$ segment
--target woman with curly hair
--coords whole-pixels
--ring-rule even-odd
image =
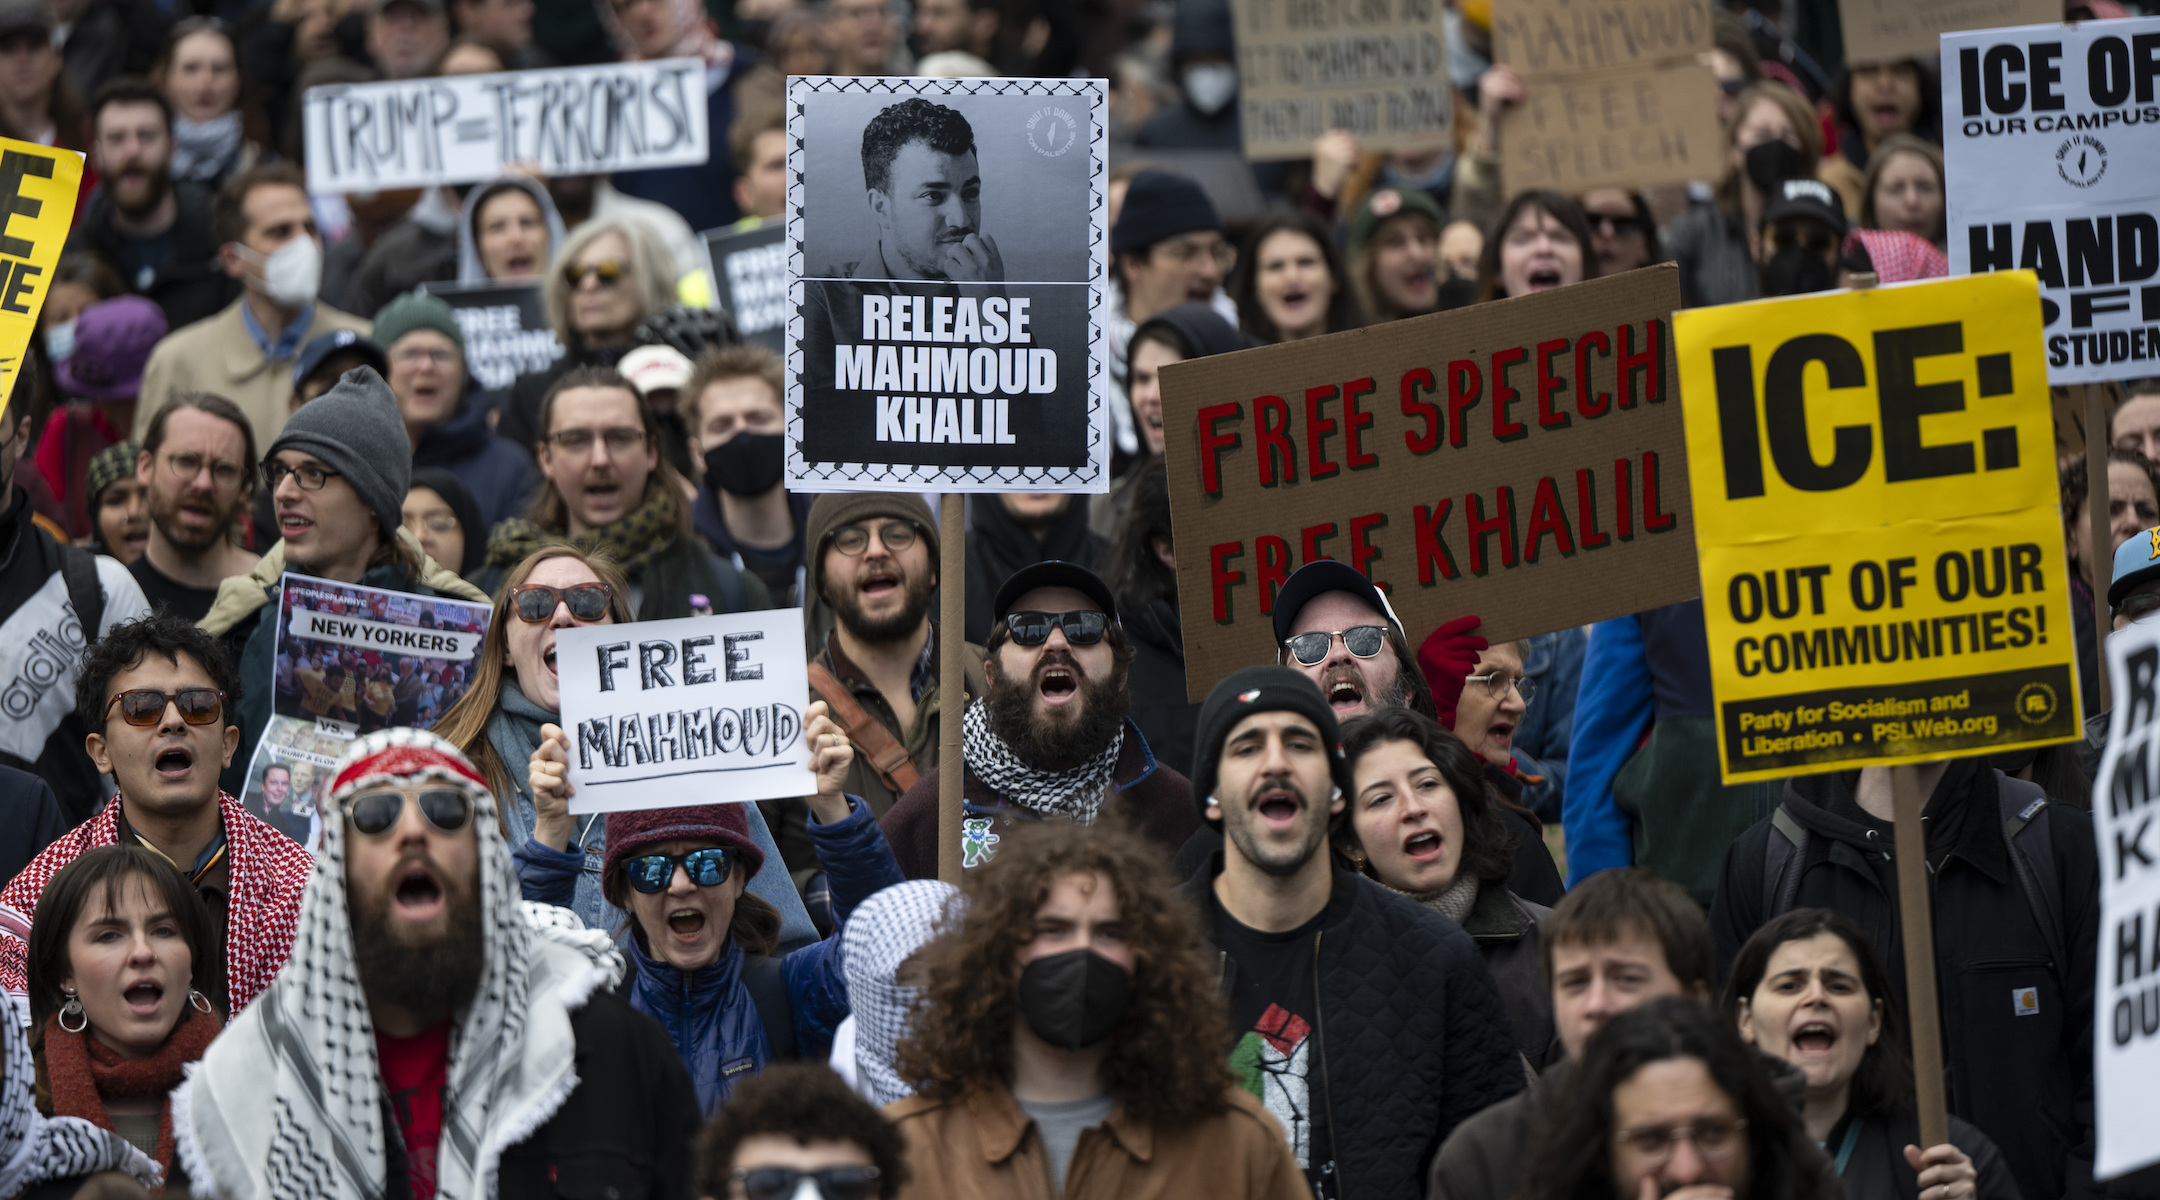
[[[1233,1086],[1230,1031],[1188,905],[1172,896],[1172,883],[1153,845],[1107,822],[1085,827],[1047,821],[1007,833],[992,862],[967,874],[965,916],[929,950],[928,986],[910,1038],[899,1046],[897,1068],[919,1093],[887,1109],[907,1139],[911,1180],[902,1200],[991,1195],[1032,1199],[1239,1197],[1290,1200],[1310,1194],[1279,1126],[1254,1096]]]

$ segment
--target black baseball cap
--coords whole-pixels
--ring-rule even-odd
[[[998,590],[994,598],[992,623],[1002,622],[1022,596],[1035,589],[1054,587],[1072,588],[1086,596],[1114,622],[1118,619],[1114,598],[1108,586],[1092,571],[1078,564],[1061,560],[1048,560],[1027,566],[1013,573]]]
[[[1821,223],[1843,238],[1849,227],[1840,199],[1828,185],[1812,178],[1782,180],[1769,199],[1761,217],[1760,226],[1765,228],[1787,218],[1809,218]]]
[[[1271,614],[1276,641],[1279,646],[1291,636],[1296,617],[1305,605],[1322,594],[1337,591],[1347,592],[1366,602],[1383,615],[1399,635],[1408,637],[1385,595],[1364,574],[1348,564],[1333,559],[1320,559],[1306,564],[1291,575],[1277,594]]]
[[[380,375],[387,377],[390,369],[383,349],[366,336],[348,328],[317,335],[303,346],[294,363],[292,381],[296,391],[324,362],[337,353],[348,351],[359,354]]]

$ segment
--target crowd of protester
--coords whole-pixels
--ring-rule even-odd
[[[2088,737],[2078,745],[1922,766],[1950,1134],[1921,1146],[1888,777],[1880,767],[1733,788],[1720,782],[1700,601],[1512,642],[1489,642],[1477,614],[1410,629],[1359,570],[1322,558],[1292,573],[1271,609],[1276,650],[1188,703],[1160,378],[1170,364],[1527,295],[1671,261],[1690,306],[1948,274],[1937,63],[1845,64],[1834,0],[1712,5],[1722,149],[1715,179],[1572,195],[1509,186],[1500,142],[1525,83],[1493,62],[1490,0],[1444,4],[1456,129],[1430,146],[1379,152],[1331,129],[1302,161],[1215,168],[1241,145],[1232,6],[1211,0],[0,0],[0,134],[85,153],[84,192],[0,433],[0,980],[0,1196],[632,1196],[760,1200],[1062,1196],[1485,1200],[2024,1200],[2160,1194],[2153,1173],[2095,1182],[2092,1052],[2098,870],[2087,810],[2101,746],[2099,596],[2116,629],[2160,609],[2160,567],[2130,544],[2160,527],[2160,379],[2110,385],[2108,562],[2095,562],[2084,448],[2061,453],[2062,513]],[[1113,481],[1105,495],[981,494],[968,500],[962,581],[948,579],[934,496],[786,488],[782,363],[719,311],[699,234],[777,220],[786,206],[785,77],[792,75],[1095,76],[1109,80]],[[810,658],[801,798],[574,816],[555,639],[573,627],[800,606]],[[301,105],[310,86],[682,56],[704,61],[712,152],[704,166],[339,195],[308,190]],[[285,573],[493,607],[477,653],[457,663],[277,637]],[[489,388],[443,285],[531,287],[561,357]],[[358,736],[310,773],[315,853],[234,797],[302,787],[285,760],[250,766],[276,701]],[[940,819],[941,773],[963,772],[959,830]],[[940,629],[940,587],[964,588],[964,628]],[[962,679],[939,674],[944,637],[964,642]],[[2117,0],[2087,0],[2069,18],[2136,15]],[[940,761],[949,719],[964,761]]]

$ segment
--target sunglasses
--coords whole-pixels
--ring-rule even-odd
[[[1637,218],[1632,215],[1620,216],[1598,213],[1586,213],[1591,228],[1604,236],[1618,238],[1631,237],[1638,233],[1641,227]]]
[[[1075,645],[1092,645],[1102,641],[1108,625],[1106,613],[1090,610],[1056,613],[1033,611],[1016,612],[1006,615],[1006,626],[1013,643],[1025,647],[1039,646],[1046,642],[1053,628],[1061,628],[1068,642]]]
[[[612,585],[597,582],[575,585],[560,589],[546,585],[522,584],[511,589],[512,608],[518,618],[528,623],[543,623],[552,618],[558,604],[567,604],[573,619],[584,622],[599,621],[609,612],[613,596]]]
[[[596,278],[603,287],[613,287],[628,274],[628,267],[624,262],[611,260],[584,265],[570,264],[563,269],[563,277],[567,286],[573,289],[579,287],[586,278]]]
[[[2113,616],[2136,621],[2160,609],[2160,593],[2138,592],[2125,597],[2123,601],[2113,609]]]
[[[104,716],[109,719],[114,705],[118,705],[125,724],[138,727],[153,727],[161,721],[168,702],[176,705],[184,723],[196,726],[210,725],[220,718],[225,695],[221,690],[205,687],[189,687],[170,693],[154,689],[130,689],[115,694],[108,703]]]
[[[408,797],[401,791],[384,789],[364,792],[347,802],[346,813],[354,828],[362,835],[372,838],[385,836],[401,819]],[[451,788],[431,788],[412,797],[426,822],[436,830],[446,834],[456,834],[470,824],[474,811],[473,801],[465,791]]]
[[[623,864],[624,875],[633,888],[644,894],[656,894],[669,887],[678,864],[682,867],[691,882],[700,887],[718,886],[729,877],[732,855],[727,847],[713,847],[688,852],[680,855],[650,854],[628,858]]]
[[[1837,237],[1828,230],[1812,227],[1803,229],[1779,226],[1774,226],[1769,232],[1769,240],[1774,249],[1782,250],[1798,246],[1811,253],[1824,254],[1837,244]]]
[[[1357,658],[1373,658],[1385,647],[1387,628],[1381,625],[1362,625],[1339,631],[1313,631],[1292,636],[1283,643],[1298,663],[1309,666],[1318,664],[1326,658],[1334,640],[1339,637],[1348,651]]]
[[[821,1200],[866,1200],[875,1194],[880,1173],[875,1166],[850,1165],[830,1167],[812,1172],[783,1167],[768,1167],[733,1170],[731,1178],[742,1184],[747,1200],[789,1200],[798,1195],[801,1184],[806,1180],[813,1183]]]

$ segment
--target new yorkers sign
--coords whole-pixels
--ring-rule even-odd
[[[925,79],[792,77],[789,86],[787,484],[800,490],[1106,491],[1109,462],[1105,86],[1102,80]]]
[[[1342,128],[1356,135],[1368,151],[1433,146],[1451,135],[1453,113],[1441,0],[1234,0],[1244,151],[1251,160],[1307,158],[1314,140],[1329,128]]]
[[[1675,316],[1720,753],[1727,782],[1959,755],[2071,739],[2079,729],[2062,535],[2035,279],[2025,272],[1683,311]]]
[[[1161,377],[1189,696],[1196,700],[1231,669],[1275,657],[1271,615],[1276,592],[1295,568],[1319,557],[1344,560],[1386,588],[1413,641],[1448,618],[1475,612],[1494,641],[1525,636],[1687,599],[1696,594],[1685,454],[1669,324],[1680,297],[1676,267],[1664,264],[1547,293],[1165,367]]]
[[[2160,374],[2160,122],[2160,17],[2005,28],[1942,37],[1948,253],[1953,274],[2026,268],[2042,283],[2048,381],[2059,385]]]
[[[2094,1175],[2105,1180],[2160,1160],[2160,1104],[2154,1104],[2153,1080],[2160,1077],[2160,819],[2160,626],[2140,623],[2108,635],[2106,645],[2113,695],[2109,734],[2090,802],[2101,865],[2101,912],[2093,1029],[2097,1148]]]
[[[360,191],[455,184],[492,178],[513,163],[535,163],[545,175],[581,175],[705,163],[709,157],[704,63],[693,58],[315,87],[305,93],[304,122],[310,190],[325,192]]]
[[[799,796],[810,790],[800,705],[808,687],[800,608],[609,626],[574,627],[559,633],[556,647],[564,729],[570,740],[568,777],[576,788],[570,811],[581,814]]]

